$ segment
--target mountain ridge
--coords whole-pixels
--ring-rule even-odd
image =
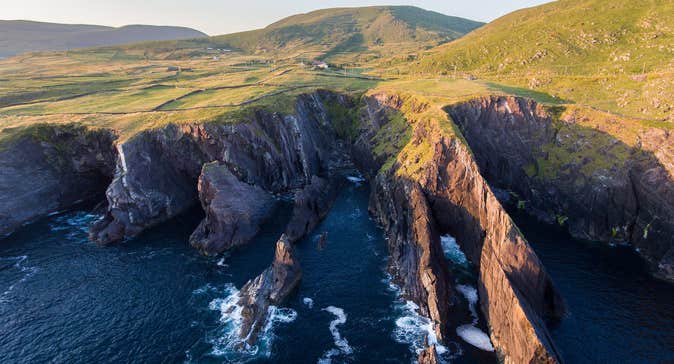
[[[169,40],[185,38],[195,38],[208,36],[206,34],[194,29],[186,27],[154,25],[132,24],[116,27],[86,24],[67,24],[35,21],[29,20],[0,20],[0,57],[8,57],[27,52],[40,51],[53,51],[102,46],[107,46],[146,41]]]

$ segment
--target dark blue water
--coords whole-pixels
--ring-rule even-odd
[[[120,362],[155,363],[190,362],[194,363],[259,362],[311,363],[322,362],[377,362],[410,363],[428,332],[428,321],[416,314],[412,305],[399,299],[398,293],[386,276],[386,245],[382,232],[367,215],[368,187],[351,184],[343,190],[325,221],[296,247],[305,273],[301,285],[285,307],[278,307],[260,345],[243,354],[234,352],[231,345],[237,326],[236,315],[224,315],[221,310],[235,301],[237,289],[271,264],[275,244],[287,221],[290,207],[288,202],[281,203],[274,220],[266,224],[260,235],[250,244],[225,256],[210,258],[201,256],[187,244],[189,235],[202,217],[198,210],[155,228],[124,244],[110,247],[100,247],[88,242],[86,235],[87,225],[96,218],[85,211],[70,212],[48,218],[26,227],[0,242],[0,363],[58,362],[62,363]],[[470,268],[453,245],[448,244],[448,256],[460,262],[454,265],[459,300],[450,318],[455,326],[465,325],[484,330],[484,319],[470,312],[476,303],[466,299],[475,283]],[[495,362],[493,353],[477,349],[455,334],[445,347],[443,357],[456,363]],[[322,232],[328,232],[327,244],[323,250],[316,249],[315,237]]]
[[[541,259],[567,303],[569,314],[558,323],[551,325],[551,336],[568,363],[674,363],[674,285],[659,281],[649,276],[647,266],[631,247],[610,245],[573,239],[558,227],[542,224],[514,210],[513,217]]]

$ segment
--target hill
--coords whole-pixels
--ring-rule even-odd
[[[296,58],[317,59],[338,63],[362,63],[394,55],[426,49],[451,41],[483,25],[483,23],[446,15],[409,6],[374,6],[369,7],[325,9],[288,17],[261,29],[199,39],[134,45],[112,49],[107,51],[122,51],[127,57],[136,57],[140,55],[157,59],[171,59],[192,58],[222,51],[235,51],[267,58]]]
[[[612,111],[645,118],[672,119],[674,92],[672,85],[674,60],[674,2],[665,0],[614,1],[592,0],[562,0],[510,13],[454,42],[433,49],[409,68],[413,72],[453,75],[455,71],[459,75],[471,73],[479,77],[493,80],[516,86],[541,90],[567,99]]]
[[[289,17],[270,25],[263,29],[215,37],[212,40],[225,46],[250,52],[260,53],[297,51],[311,49],[323,53],[322,58],[334,58],[341,53],[364,53],[371,56],[386,55],[401,51],[438,45],[457,38],[479,27],[482,23],[446,15],[409,6],[383,6],[373,7],[327,9]]]
[[[117,28],[94,25],[65,24],[49,23],[20,20],[0,20],[0,57],[8,57],[22,53],[32,51],[65,50],[69,49],[121,44],[157,40],[172,40],[176,39],[205,37],[206,34],[190,28],[167,26],[129,25]]]

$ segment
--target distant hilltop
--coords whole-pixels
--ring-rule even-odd
[[[121,26],[117,28],[97,25],[65,24],[39,22],[22,20],[0,20],[0,57],[10,57],[22,53],[36,51],[62,50],[100,46],[105,46],[147,41],[156,41],[206,37],[206,34],[192,28],[169,26],[134,25]]]

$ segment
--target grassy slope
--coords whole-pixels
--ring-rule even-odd
[[[569,100],[626,115],[654,119],[674,119],[674,2],[667,0],[563,0],[511,13],[454,42],[430,50],[421,60],[409,68],[413,73],[417,72],[450,75],[472,73],[480,77],[509,85],[534,89],[550,93]]]
[[[109,48],[109,52],[117,51],[128,57],[139,59],[146,57],[157,59],[183,59],[211,53],[217,53],[217,49],[229,49],[274,59],[293,58],[319,59],[342,64],[369,61],[392,55],[400,52],[415,51],[424,47],[430,48],[456,38],[484,24],[482,23],[445,15],[409,6],[380,6],[373,7],[325,9],[289,17],[261,29],[200,39],[148,43]]]

